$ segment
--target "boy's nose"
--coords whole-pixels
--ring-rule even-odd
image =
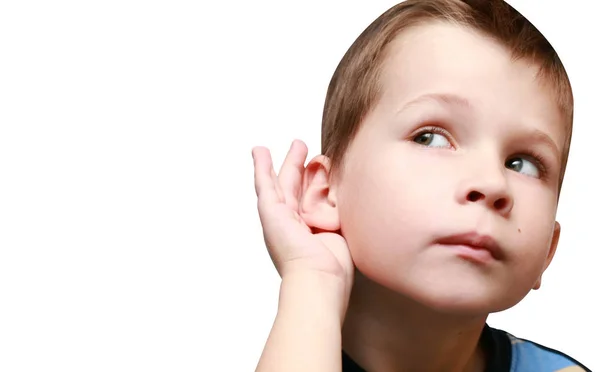
[[[513,207],[514,201],[509,189],[509,186],[505,175],[502,169],[487,169],[487,171],[477,172],[470,173],[470,176],[463,180],[462,184],[457,191],[457,199],[460,204],[466,204],[479,203],[491,210],[505,217],[509,215]]]

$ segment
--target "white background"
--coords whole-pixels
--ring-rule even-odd
[[[276,311],[279,280],[265,249],[255,207],[250,149],[257,144],[270,147],[279,166],[292,139],[301,138],[309,145],[311,158],[319,151],[321,112],[328,82],[341,57],[360,32],[395,1],[233,1],[229,2],[112,0],[108,1],[1,2],[0,7],[0,371],[254,371]],[[594,55],[599,31],[597,2],[512,0],[512,4],[536,24],[558,50],[571,77],[577,104],[572,153],[559,211],[563,232],[559,250],[541,288],[513,309],[490,317],[490,324],[566,352],[595,370],[600,370],[598,302],[600,244],[598,240],[599,181],[598,57]]]

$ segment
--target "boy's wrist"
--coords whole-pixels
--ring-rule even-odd
[[[279,311],[288,312],[303,311],[312,312],[317,310],[321,317],[327,318],[331,316],[330,320],[338,321],[341,326],[347,308],[351,284],[342,278],[331,274],[315,271],[295,271],[286,273],[282,278],[279,302]]]
[[[342,338],[341,333],[344,315],[347,306],[346,285],[342,278],[322,272],[301,269],[303,270],[287,271],[282,278],[278,311],[268,340],[256,370],[261,372],[282,371],[341,371],[341,362]]]

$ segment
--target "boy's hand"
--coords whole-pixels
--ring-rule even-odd
[[[294,140],[278,175],[274,171],[269,150],[263,147],[257,147],[252,150],[255,172],[255,186],[258,199],[258,209],[266,245],[277,270],[282,278],[277,316],[257,367],[256,372],[293,371],[341,371],[341,331],[352,285],[354,267],[345,239],[335,232],[317,232],[302,219],[301,201],[303,192],[302,183],[305,172],[305,162],[308,150],[303,142]]]
[[[292,144],[278,175],[274,171],[269,150],[263,147],[257,147],[252,150],[255,172],[255,187],[258,199],[258,210],[268,251],[282,279],[288,276],[298,274],[325,274],[341,280],[348,293],[352,284],[354,267],[346,241],[340,234],[333,232],[313,232],[313,227],[307,225],[300,215],[299,207],[302,191],[302,182],[308,149],[302,141],[296,140]]]

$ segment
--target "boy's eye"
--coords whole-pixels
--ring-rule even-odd
[[[540,178],[540,170],[538,166],[535,162],[524,157],[516,157],[510,159],[506,161],[505,165],[507,168],[517,172],[522,173],[528,176],[536,178]]]
[[[435,147],[448,148],[452,146],[448,140],[444,135],[438,133],[430,132],[424,132],[414,137],[413,141],[419,144],[430,147]]]

